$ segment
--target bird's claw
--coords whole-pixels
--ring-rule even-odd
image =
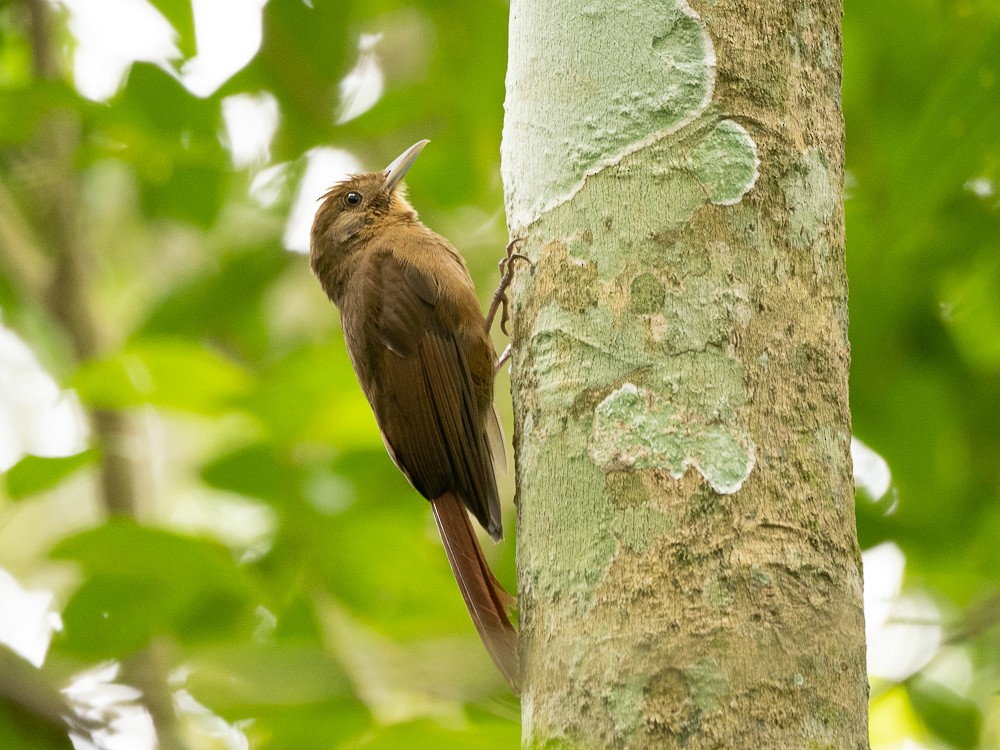
[[[513,238],[507,245],[505,255],[498,263],[498,269],[501,275],[501,279],[492,301],[486,320],[486,328],[487,332],[491,329],[497,310],[501,310],[500,328],[505,335],[509,335],[507,325],[509,321],[509,312],[508,308],[509,302],[506,292],[513,279],[513,260],[518,259],[525,261],[530,265],[531,261],[526,254],[514,252],[514,248],[519,244],[524,241],[523,237]]]

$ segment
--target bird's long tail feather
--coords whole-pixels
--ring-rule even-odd
[[[515,605],[516,599],[506,592],[493,575],[484,557],[462,500],[452,492],[447,492],[431,502],[434,515],[453,572],[478,633],[492,660],[516,693],[519,688],[519,659],[517,634],[508,616],[508,611]]]

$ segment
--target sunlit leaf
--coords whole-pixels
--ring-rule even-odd
[[[114,658],[133,653],[146,646],[154,636],[166,634],[172,630],[172,622],[184,608],[188,598],[182,588],[169,585],[161,580],[151,580],[147,577],[133,577],[124,572],[120,574],[102,573],[91,575],[69,600],[62,615],[66,634],[55,643],[59,651],[93,660]]]
[[[194,19],[192,4],[192,0],[149,0],[152,5],[157,8],[170,23],[178,35],[175,41],[178,48],[185,57],[190,57],[195,54],[196,46]]]
[[[80,98],[68,85],[58,82],[38,82],[32,85],[13,88],[0,88],[0,147],[6,147],[26,142],[37,135],[40,123],[54,114],[80,112],[95,106]]]
[[[242,448],[217,458],[202,468],[202,478],[209,484],[218,488],[278,503],[286,503],[298,496],[303,478],[301,471],[279,459],[268,444],[257,444]]]
[[[518,723],[495,721],[463,729],[449,728],[428,720],[391,725],[374,730],[358,742],[348,745],[349,750],[394,750],[404,747],[410,750],[496,750],[502,748],[518,748],[520,744],[520,728]]]
[[[63,615],[67,631],[58,648],[87,658],[106,658],[140,649],[155,635],[169,634],[184,641],[196,642],[240,634],[246,636],[252,627],[252,612],[260,600],[244,568],[238,566],[229,551],[216,543],[137,525],[125,519],[113,519],[105,524],[63,540],[50,552],[53,558],[78,562],[87,578],[68,603]]]
[[[306,346],[294,352],[262,374],[257,386],[242,402],[245,408],[255,414],[267,427],[270,433],[279,441],[306,441],[327,444],[342,450],[381,445],[381,440],[370,409],[359,388],[341,339],[339,335],[322,346]]]
[[[235,252],[222,257],[220,267],[206,271],[174,289],[152,309],[136,333],[136,337],[191,336],[205,336],[221,342],[238,341],[247,354],[260,353],[265,349],[267,332],[261,307],[263,297],[277,278],[289,265],[291,256],[274,245]]]
[[[218,137],[222,124],[218,101],[195,97],[175,79],[153,64],[137,63],[132,67],[125,88],[112,100],[113,106],[94,118],[94,124],[101,127],[106,137],[97,144],[89,144],[91,158],[113,157],[129,164],[139,178],[143,205],[149,214],[184,220],[206,228],[213,223],[222,205],[224,189],[230,177],[228,169],[229,158]]]
[[[7,495],[13,499],[20,499],[53,488],[78,470],[94,462],[97,457],[96,451],[90,450],[69,456],[61,457],[52,457],[26,456],[9,469],[5,477]]]
[[[56,559],[69,560],[78,563],[88,575],[99,574],[126,574],[130,577],[189,587],[213,586],[238,591],[247,587],[245,575],[229,550],[214,541],[181,535],[164,530],[142,526],[130,520],[117,518],[96,527],[65,538],[52,549],[51,556]]]
[[[252,748],[263,750],[328,750],[332,747],[343,748],[345,742],[353,739],[370,727],[372,718],[368,710],[360,701],[340,699],[315,703],[295,704],[277,707],[265,706],[256,707],[251,714],[230,714],[229,719],[248,718],[253,720],[245,730]]]
[[[907,689],[913,709],[936,735],[955,747],[964,749],[978,747],[983,719],[981,711],[975,702],[963,697],[939,683],[925,679],[917,679],[907,682]]]
[[[195,696],[217,709],[231,712],[240,708],[318,703],[335,699],[354,697],[354,689],[340,664],[317,646],[273,642],[234,644],[199,650],[187,661],[190,671],[187,686]]]
[[[396,638],[413,638],[429,633],[440,635],[472,632],[472,626],[430,518],[427,502],[414,492],[411,496],[380,497],[383,507],[354,508],[336,517],[336,522],[327,524],[316,541],[317,566],[322,570],[328,589],[350,608],[354,615],[373,628]]]
[[[147,404],[196,413],[216,414],[249,390],[252,379],[244,370],[205,347],[189,340],[175,339],[138,341],[110,359],[94,361],[84,364],[73,380],[73,385],[86,403],[103,408],[124,408]]]

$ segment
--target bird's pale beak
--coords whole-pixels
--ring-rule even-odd
[[[420,154],[423,149],[430,141],[425,139],[414,144],[397,157],[385,170],[386,187],[391,192],[403,179]]]

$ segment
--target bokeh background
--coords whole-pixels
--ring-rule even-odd
[[[129,685],[157,683],[178,716],[168,745],[180,748],[513,748],[519,743],[519,707],[482,653],[449,571],[428,510],[390,464],[346,359],[336,313],[310,276],[304,254],[316,198],[345,172],[380,168],[420,137],[433,140],[410,175],[410,196],[425,220],[464,251],[485,304],[497,279],[496,264],[506,240],[498,165],[506,57],[507,3],[368,0],[0,0],[0,471],[0,654],[16,654],[53,685],[67,685],[78,712],[111,716],[112,731],[98,738],[109,750],[153,748],[153,722]],[[993,0],[846,0],[844,102],[848,144],[847,214],[858,522],[865,563],[873,748],[1000,748],[1000,77],[1000,4]],[[38,729],[11,700],[0,700],[0,747],[67,747]],[[514,587],[513,543],[486,546],[502,581]],[[110,466],[135,492],[100,480]],[[46,10],[48,29],[32,24],[31,3]],[[499,402],[509,425],[507,383],[499,381]],[[101,449],[94,430],[118,436]]]

